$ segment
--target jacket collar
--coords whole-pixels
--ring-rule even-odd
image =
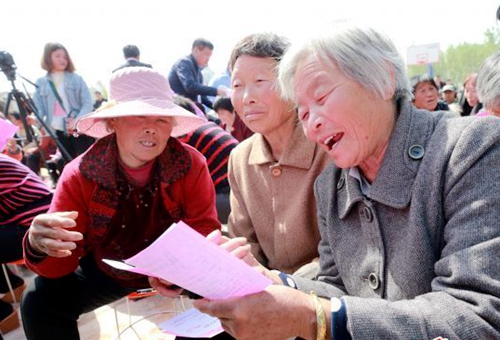
[[[281,165],[294,167],[304,169],[309,169],[313,164],[317,146],[314,142],[308,140],[303,131],[302,126],[299,122],[293,133],[290,141],[286,147],[279,162]],[[259,165],[276,162],[272,155],[272,150],[262,134],[256,133],[253,137],[253,146],[249,156],[249,165]]]
[[[201,71],[201,67],[198,65],[196,60],[193,54],[191,54],[188,56],[192,62],[194,66],[195,70],[197,73]]]
[[[394,208],[401,209],[408,206],[410,202],[415,178],[422,160],[425,155],[427,143],[434,129],[435,123],[439,115],[423,110],[418,110],[409,102],[401,102],[399,106],[399,115],[380,169],[371,187],[368,198]],[[363,195],[360,190],[358,180],[349,175],[349,169],[343,169],[339,181],[344,182],[340,186],[343,190],[338,190],[338,199],[339,215],[342,219],[347,215],[354,204],[364,199]],[[415,155],[412,151],[417,150],[423,153]]]
[[[96,183],[103,188],[112,190],[117,188],[117,161],[118,153],[115,134],[110,135],[97,141],[83,156],[79,167],[81,172],[84,177]],[[160,181],[169,184],[179,179],[191,169],[191,159],[187,150],[174,138],[170,138],[164,151],[158,156],[159,174]]]

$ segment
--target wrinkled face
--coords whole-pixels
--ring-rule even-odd
[[[126,165],[131,168],[136,168],[141,166],[152,160],[161,154],[164,150],[170,137],[172,129],[173,119],[170,117],[136,116],[127,117],[113,118],[108,121],[108,125],[115,131],[120,159]]]
[[[65,71],[68,64],[67,56],[64,50],[63,49],[59,49],[54,51],[53,51],[50,56],[52,64],[52,70],[50,71]]]
[[[357,82],[350,79],[335,65],[327,65],[312,57],[308,57],[299,64],[295,74],[294,85],[299,118],[302,123],[307,137],[321,146],[338,167],[346,168],[365,164],[377,154],[387,143],[394,124],[393,113],[389,113],[387,109],[391,96],[387,95],[389,99],[380,99],[364,88]]]
[[[422,82],[416,86],[414,96],[414,104],[417,108],[421,109],[425,109],[430,111],[434,111],[436,109],[438,101],[438,90],[431,83],[427,82]]]
[[[192,53],[199,67],[203,68],[207,66],[212,54],[213,50],[207,47],[199,48],[200,47],[195,47],[192,51]]]
[[[295,111],[292,105],[280,97],[278,88],[275,84],[275,73],[276,61],[271,58],[262,58],[245,55],[239,57],[234,66],[232,74],[232,84],[233,92],[231,98],[232,103],[235,110],[239,116],[252,131],[263,134],[265,136],[270,134],[283,126],[283,123],[293,118]]]
[[[465,96],[467,100],[467,101],[471,107],[474,107],[479,101],[476,90],[476,81],[474,80],[470,80],[464,85]]]

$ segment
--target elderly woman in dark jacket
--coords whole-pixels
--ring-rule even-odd
[[[496,117],[472,118],[451,118],[446,114],[417,109],[410,104],[411,91],[403,62],[394,45],[387,37],[373,29],[343,24],[332,28],[289,51],[280,64],[280,83],[286,96],[296,101],[299,116],[308,137],[325,149],[333,162],[320,176],[315,184],[320,235],[320,271],[316,281],[273,273],[259,268],[277,283],[259,294],[223,301],[199,301],[194,304],[202,311],[219,317],[226,330],[238,339],[283,339],[294,336],[310,339],[500,339],[500,267],[497,262],[500,249],[500,210],[498,204],[500,197],[500,121]],[[238,251],[239,256],[254,264],[248,252]]]

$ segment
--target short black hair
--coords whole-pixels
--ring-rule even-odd
[[[223,109],[224,109],[232,113],[234,112],[234,108],[230,99],[231,98],[225,97],[218,97],[214,100],[213,105],[213,110],[217,112],[218,110]]]
[[[197,47],[201,49],[207,47],[211,50],[215,49],[214,48],[214,45],[208,40],[204,38],[198,38],[194,40],[192,44],[192,48],[193,50],[196,46]]]
[[[140,56],[140,52],[139,48],[135,45],[125,45],[127,46],[123,47],[123,54],[125,58],[136,58]]]

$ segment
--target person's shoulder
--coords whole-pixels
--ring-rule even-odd
[[[2,167],[6,166],[11,167],[18,169],[23,169],[23,170],[27,167],[20,162],[2,153],[0,153],[0,166]]]
[[[174,62],[173,67],[177,67],[181,64],[187,64],[187,63],[191,64],[193,63],[189,55],[187,55],[178,59]]]
[[[242,141],[234,148],[231,154],[233,158],[248,158],[252,150],[255,145],[256,141],[259,136],[259,134],[253,134],[253,135]]]
[[[330,187],[335,186],[336,188],[336,180],[331,180],[337,178],[337,174],[343,170],[339,168],[332,162],[329,162],[321,172],[320,172],[315,181],[315,187],[324,189]]]
[[[65,75],[69,81],[70,82],[78,83],[81,84],[85,84],[84,78],[79,74],[75,72],[66,72]]]
[[[186,143],[182,142],[178,141],[184,148],[188,153],[194,166],[198,166],[201,164],[207,163],[204,155],[194,147]]]
[[[433,142],[432,144],[439,148],[445,147],[446,150],[455,154],[455,157],[462,159],[471,157],[475,159],[489,150],[495,150],[495,154],[500,152],[500,134],[497,132],[500,131],[500,118],[492,116],[488,117],[479,117],[471,116],[451,118],[447,115],[443,115],[436,126],[432,136]]]
[[[470,116],[458,117],[452,113],[445,111],[443,111],[439,118],[438,125],[440,128],[457,130],[463,132],[471,132],[484,133],[489,131],[494,132],[494,131],[498,132],[500,127],[500,118],[493,116]],[[493,136],[496,134],[492,134]]]

